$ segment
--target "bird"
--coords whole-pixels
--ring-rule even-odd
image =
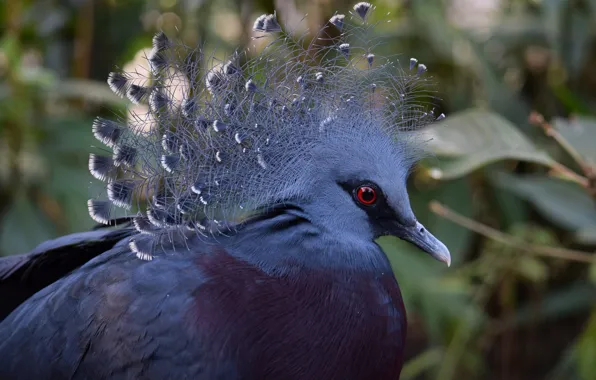
[[[310,42],[280,24],[276,13],[259,16],[253,26],[256,54],[249,49],[219,60],[199,48],[191,48],[162,32],[156,33],[147,57],[148,74],[113,72],[107,78],[111,89],[143,110],[112,120],[97,117],[91,129],[102,146],[88,158],[90,173],[106,187],[86,204],[92,218],[104,227],[46,242],[30,253],[0,260],[0,293],[2,300],[0,331],[0,379],[220,379],[224,380],[321,379],[399,379],[404,358],[407,318],[402,296],[388,259],[375,239],[389,234],[404,240],[449,266],[450,250],[417,220],[408,200],[407,178],[424,152],[423,127],[445,117],[432,108],[435,99],[426,66],[412,57],[404,68],[397,58],[376,54],[374,5],[360,1],[346,14],[335,13]]]

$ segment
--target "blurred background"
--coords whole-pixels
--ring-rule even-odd
[[[392,262],[408,308],[409,325],[406,362],[401,379],[571,379],[596,380],[596,104],[596,0],[376,0],[376,16],[392,22],[378,25],[381,54],[402,53],[401,63],[414,56],[427,65],[437,88],[437,109],[449,117],[428,129],[430,155],[410,178],[410,192],[416,215],[452,250],[453,266],[447,269],[402,241],[384,238],[381,242]],[[141,63],[155,31],[163,30],[190,45],[202,44],[222,58],[238,47],[250,47],[252,23],[258,15],[277,10],[280,22],[299,31],[319,29],[337,10],[346,14],[353,4],[353,0],[5,0],[0,3],[0,255],[23,253],[49,238],[93,227],[85,204],[97,184],[87,172],[87,157],[92,144],[91,124],[94,116],[124,113],[128,104],[111,93],[105,81],[110,70]]]

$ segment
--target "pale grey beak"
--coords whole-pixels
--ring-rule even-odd
[[[425,228],[421,223],[417,222],[414,226],[400,226],[400,233],[395,235],[402,239],[411,243],[429,254],[434,258],[450,266],[451,262],[451,257],[448,248]]]

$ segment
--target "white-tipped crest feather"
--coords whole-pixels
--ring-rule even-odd
[[[95,177],[104,180],[116,172],[121,178],[114,178],[107,186],[109,201],[89,201],[89,211],[93,219],[108,224],[112,205],[129,209],[137,202],[140,214],[134,220],[135,228],[145,234],[178,228],[203,233],[240,220],[253,210],[265,207],[296,190],[296,184],[307,180],[303,168],[308,166],[312,150],[331,136],[341,139],[352,134],[366,134],[374,129],[400,139],[403,132],[412,131],[434,121],[436,117],[425,111],[434,98],[427,88],[426,67],[414,59],[406,61],[410,69],[418,68],[415,73],[404,72],[393,57],[376,56],[371,50],[377,43],[369,32],[375,25],[368,22],[374,9],[370,3],[360,2],[352,10],[361,19],[354,24],[342,14],[335,14],[329,21],[332,33],[323,27],[307,48],[293,42],[273,14],[260,16],[252,28],[259,33],[273,33],[274,40],[256,57],[236,55],[214,67],[206,67],[203,52],[183,46],[160,32],[154,37],[152,52],[147,56],[153,75],[141,86],[129,83],[127,74],[110,74],[109,85],[116,93],[128,96],[133,103],[145,102],[149,104],[147,115],[138,115],[126,125],[98,118],[93,125],[93,132],[99,140],[113,149],[113,157],[91,156],[89,167]],[[148,238],[134,240],[129,244],[138,257],[151,258],[152,241]],[[172,71],[187,84],[183,90],[172,77]]]

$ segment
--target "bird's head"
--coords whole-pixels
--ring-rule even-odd
[[[262,15],[253,25],[262,49],[258,55],[236,54],[226,61],[213,65],[204,52],[175,43],[162,32],[155,36],[151,53],[147,57],[150,69],[145,77],[124,73],[111,73],[107,82],[116,93],[146,107],[146,114],[129,116],[124,123],[97,119],[93,128],[96,137],[113,150],[112,156],[91,154],[89,165],[92,175],[107,182],[107,200],[95,199],[89,201],[89,211],[95,220],[106,223],[113,217],[114,206],[135,211],[135,227],[142,233],[130,244],[139,257],[151,258],[156,248],[175,240],[174,236],[217,234],[225,226],[245,220],[249,216],[288,204],[296,205],[315,226],[345,241],[371,241],[382,235],[394,235],[414,244],[434,257],[449,264],[449,251],[417,221],[410,207],[406,185],[407,176],[416,159],[419,146],[415,131],[438,118],[429,107],[433,99],[425,73],[427,68],[415,59],[409,59],[409,71],[404,71],[395,58],[375,56],[372,50],[375,44],[370,32],[377,23],[369,22],[374,6],[359,2],[349,16],[335,14],[306,49],[283,30],[275,15]]]
[[[408,176],[413,168],[419,155],[418,145],[415,137],[404,133],[399,139],[379,129],[375,121],[359,118],[356,113],[333,121],[327,138],[321,139],[318,145],[314,147],[307,164],[303,164],[303,175],[289,190],[293,194],[282,201],[297,203],[304,211],[311,222],[330,232],[334,236],[347,241],[362,240],[373,240],[381,236],[391,235],[410,242],[436,259],[450,265],[450,254],[446,246],[429,232],[417,219],[411,208],[406,183]]]

